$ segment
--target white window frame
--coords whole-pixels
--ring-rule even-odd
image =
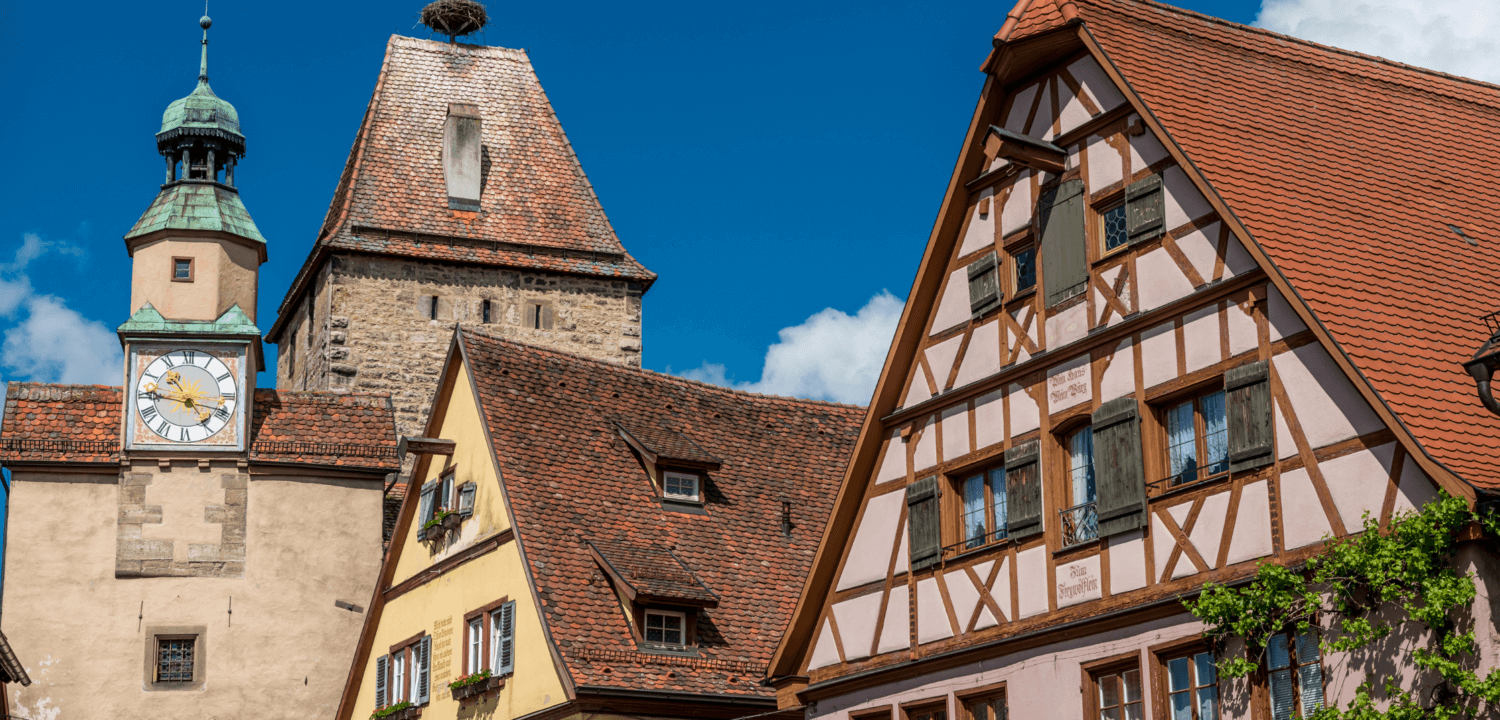
[[[469,646],[467,650],[467,674],[479,672],[485,668],[483,652],[485,625],[483,614],[473,619],[468,622],[469,638]]]
[[[667,499],[701,502],[702,490],[702,484],[701,477],[696,474],[673,471],[665,471],[663,475],[663,483],[662,487],[663,497]],[[673,479],[691,481],[694,493],[690,495],[672,492],[669,488]]]
[[[406,657],[409,649],[403,649],[391,655],[391,680],[388,685],[391,696],[388,704],[393,705],[407,699],[406,695],[408,690],[406,680]]]
[[[677,618],[681,639],[681,643],[673,643],[665,641],[659,641],[644,640],[649,646],[673,649],[685,649],[688,644],[686,616],[684,612],[656,609],[645,609],[642,631],[642,638],[646,638],[650,628],[650,620],[652,615]],[[663,628],[663,638],[665,638],[667,629],[664,624]]]

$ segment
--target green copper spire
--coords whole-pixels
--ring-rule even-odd
[[[207,32],[212,23],[211,18],[206,14],[200,19],[199,23],[203,30],[202,48],[199,79],[201,83],[207,84],[209,78],[207,70],[208,46],[208,42]]]
[[[200,19],[199,24],[203,31],[200,67],[197,86],[191,94],[170,104],[163,115],[161,128],[157,136],[159,145],[173,143],[184,134],[205,135],[219,138],[229,144],[231,150],[238,150],[237,154],[243,154],[244,138],[240,126],[237,111],[230,103],[217,97],[209,85],[208,66],[208,30],[213,23],[206,14]]]

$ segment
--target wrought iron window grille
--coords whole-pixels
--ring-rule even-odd
[[[1059,511],[1061,523],[1062,547],[1069,547],[1098,539],[1098,524],[1096,502],[1089,502]]]

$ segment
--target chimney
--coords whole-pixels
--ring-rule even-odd
[[[480,210],[482,122],[477,104],[449,103],[443,138],[443,164],[449,209],[476,213]]]

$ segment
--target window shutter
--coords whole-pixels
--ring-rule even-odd
[[[1006,452],[1008,531],[1010,539],[1020,540],[1043,531],[1042,513],[1041,481],[1038,461],[1040,445],[1035,440],[1014,447]]]
[[[459,511],[461,516],[465,518],[472,516],[473,512],[476,486],[472,481],[461,486],[459,492]]]
[[[1040,211],[1043,265],[1048,307],[1083,293],[1087,283],[1088,273],[1084,223],[1084,191],[1082,180],[1072,180],[1063,183],[1057,188],[1043,195]]]
[[[911,570],[916,571],[938,563],[941,553],[940,515],[938,501],[939,496],[937,478],[933,476],[922,478],[906,488],[906,496],[910,529],[909,536],[909,557]]]
[[[972,315],[976,318],[1000,305],[1000,296],[996,254],[992,251],[968,266],[969,291]]]
[[[1142,527],[1145,520],[1145,483],[1137,400],[1125,397],[1105,402],[1092,416],[1097,495],[1096,510],[1100,537]]]
[[[436,488],[436,484],[428,484],[422,488],[420,497],[419,526],[431,520],[434,514],[434,495]]]
[[[413,695],[417,698],[416,704],[426,704],[429,700],[430,672],[431,636],[425,636],[418,644],[419,652],[414,669],[414,678],[416,682],[416,690]]]
[[[503,604],[498,614],[500,618],[499,647],[497,652],[498,668],[493,674],[501,676],[512,673],[514,669],[514,657],[515,601]]]
[[[1131,245],[1151,240],[1163,234],[1164,226],[1163,186],[1160,174],[1154,174],[1128,186],[1126,190],[1126,200],[1127,230]]]
[[[1274,444],[1274,431],[1269,381],[1269,361],[1264,360],[1229,370],[1225,375],[1225,383],[1230,471],[1235,472],[1262,467],[1273,462]]]
[[[380,708],[388,705],[387,687],[388,683],[389,660],[388,656],[383,655],[376,658],[376,677],[375,681],[376,707]]]

